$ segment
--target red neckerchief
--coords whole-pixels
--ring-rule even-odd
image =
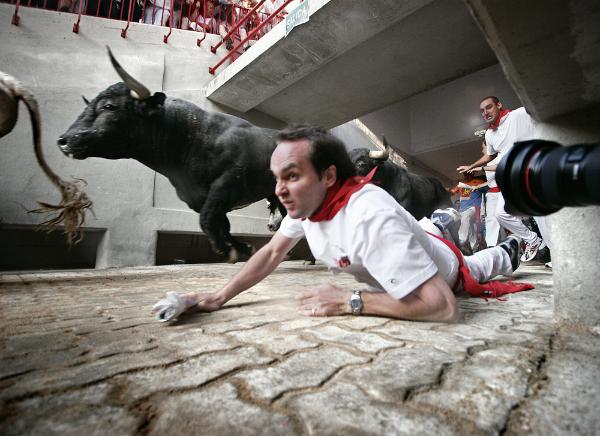
[[[495,132],[499,126],[500,122],[502,119],[504,117],[511,111],[507,109],[502,109],[500,112],[498,117],[495,122],[490,123],[488,127],[488,128],[494,130]]]
[[[533,289],[533,285],[526,283],[521,283],[510,281],[508,283],[495,280],[489,281],[485,283],[480,283],[473,278],[467,266],[465,265],[463,255],[455,244],[434,234],[427,232],[430,236],[435,237],[443,242],[451,249],[458,259],[459,265],[457,280],[453,288],[456,289],[462,281],[463,286],[463,290],[470,294],[471,296],[484,298],[489,297],[496,298],[501,300],[501,296],[512,293]]]
[[[352,194],[358,191],[367,184],[370,183],[378,167],[377,165],[370,173],[363,177],[359,176],[350,177],[342,184],[339,180],[332,186],[328,190],[323,202],[319,208],[313,215],[308,218],[311,221],[316,222],[330,220],[347,204]]]

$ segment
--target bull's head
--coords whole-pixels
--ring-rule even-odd
[[[381,165],[389,159],[389,146],[385,137],[383,137],[384,150],[370,150],[366,148],[357,148],[349,151],[349,155],[354,165],[359,176],[365,176],[376,166]]]
[[[86,107],[76,120],[58,140],[59,147],[64,154],[77,159],[84,159],[90,157],[99,157],[111,159],[128,158],[134,157],[136,153],[136,139],[140,137],[141,133],[148,132],[153,129],[153,118],[162,112],[165,99],[165,95],[159,91],[153,95],[145,86],[136,80],[125,71],[116,60],[108,48],[109,56],[113,66],[123,81],[109,87],[103,91],[90,102],[86,103]]]

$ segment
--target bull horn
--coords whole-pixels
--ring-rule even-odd
[[[113,55],[109,47],[107,46],[108,53],[112,64],[118,74],[126,85],[131,91],[132,95],[135,99],[144,100],[151,96],[151,91],[142,84],[135,79],[124,70],[117,61]]]
[[[379,160],[387,160],[389,157],[389,147],[385,146],[387,147],[383,150],[375,150],[369,151],[369,158]]]

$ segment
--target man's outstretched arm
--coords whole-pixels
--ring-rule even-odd
[[[217,310],[224,304],[235,296],[256,284],[273,272],[286,255],[296,244],[300,240],[288,238],[278,231],[269,242],[254,254],[234,277],[220,291],[213,293],[199,293],[195,292],[184,294],[167,293],[167,296],[158,302],[153,309],[157,314],[158,318],[164,321],[175,318],[184,311],[190,310],[211,311]]]
[[[494,159],[495,155],[492,155],[484,154],[480,159],[473,163],[469,165],[463,166],[459,166],[457,169],[458,172],[463,173],[471,170],[476,167],[483,166],[489,162]]]
[[[401,299],[395,299],[386,292],[362,292],[363,307],[362,314],[376,315],[409,320],[424,321],[446,321],[450,322],[458,320],[458,308],[455,296],[443,278],[437,273],[405,297]],[[352,313],[348,303],[353,292],[330,285],[322,285],[301,295],[299,299],[299,310],[303,315],[322,316],[330,316],[348,314]]]
[[[199,309],[204,309],[206,304],[212,302],[218,303],[219,307],[237,295],[253,286],[262,280],[275,270],[276,267],[282,262],[286,255],[297,243],[300,239],[292,239],[285,236],[278,231],[265,246],[255,253],[229,283],[216,293],[212,294],[197,294],[199,297],[197,305]]]

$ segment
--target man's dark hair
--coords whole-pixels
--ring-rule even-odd
[[[284,141],[294,141],[307,139],[311,145],[310,160],[320,179],[324,172],[330,165],[334,165],[337,170],[337,179],[342,181],[357,174],[354,166],[342,141],[321,127],[309,125],[291,125],[280,131],[276,137],[277,144]]]
[[[495,104],[498,104],[500,101],[498,97],[494,96],[487,96],[480,100],[480,103],[488,99],[492,99]]]

